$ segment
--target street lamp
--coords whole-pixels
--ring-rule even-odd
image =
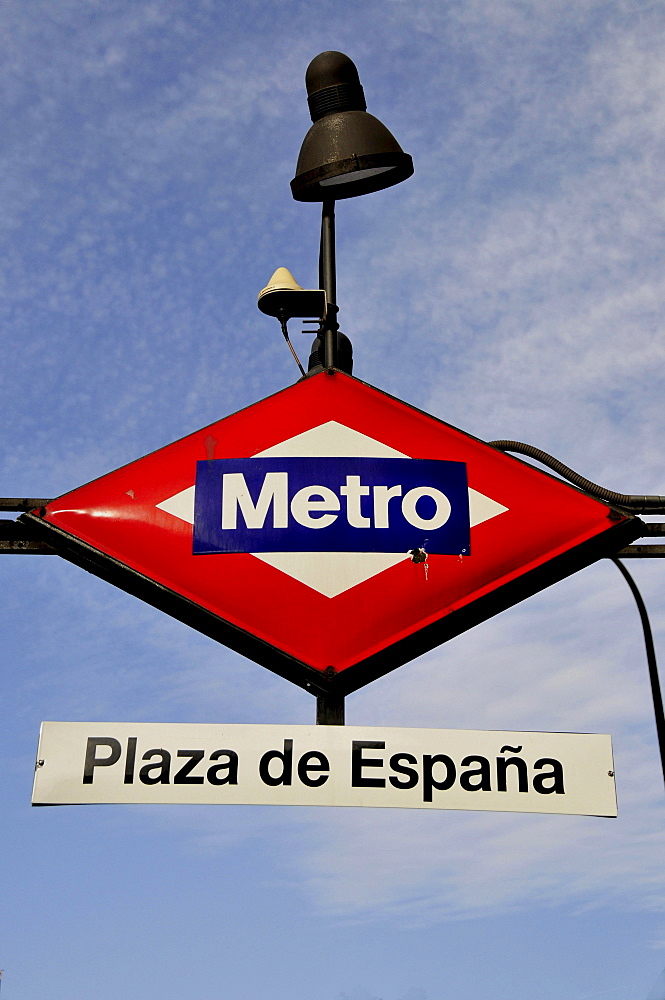
[[[319,263],[319,285],[327,294],[327,311],[310,357],[309,372],[338,367],[351,373],[352,359],[350,343],[339,331],[337,320],[335,248],[335,201],[381,190],[407,179],[413,172],[412,159],[401,148],[392,134],[377,118],[367,113],[363,89],[355,65],[348,56],[336,51],[327,51],[315,56],[305,73],[308,102],[313,123],[302,144],[291,189],[295,201],[323,203]]]
[[[343,53],[328,50],[314,57],[306,72],[308,103],[313,123],[303,142],[291,188],[295,200],[315,202],[347,198],[378,191],[407,179],[413,172],[412,159],[401,148],[391,133],[378,119],[367,113],[364,93],[355,64]]]

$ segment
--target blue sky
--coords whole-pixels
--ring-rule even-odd
[[[257,312],[256,296],[277,266],[286,265],[306,288],[317,284],[318,207],[294,203],[288,186],[308,123],[304,71],[318,51],[340,48],[357,62],[370,111],[386,123],[415,161],[414,178],[395,188],[337,206],[339,322],[354,342],[357,376],[484,439],[515,438],[539,445],[598,483],[623,492],[662,493],[665,201],[662,178],[665,141],[665,7],[649,0],[244,0],[5,0],[1,5],[0,308],[3,343],[1,495],[54,497],[295,382],[299,374],[274,322]],[[2,905],[0,944],[3,1000],[153,999],[316,1000],[663,1000],[665,956],[665,806],[639,621],[630,595],[614,565],[598,564],[349,697],[346,717],[351,724],[482,729],[608,732],[614,737],[619,819],[388,810],[109,806],[34,810],[28,804],[39,723],[44,719],[173,722],[312,723],[315,703],[306,693],[56,557],[3,558]],[[632,562],[661,649],[665,624],[662,562]],[[293,340],[305,360],[310,340],[293,330]]]

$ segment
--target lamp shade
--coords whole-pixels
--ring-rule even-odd
[[[383,189],[405,180],[413,173],[412,158],[402,150],[392,134],[377,118],[367,113],[363,90],[354,63],[342,53],[330,51],[319,54],[308,67],[306,78],[309,105],[313,123],[303,142],[291,187],[294,200],[313,202],[349,198]]]

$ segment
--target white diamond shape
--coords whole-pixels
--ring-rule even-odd
[[[469,487],[469,505],[470,527],[473,527],[498,515],[508,510],[508,508],[477,491]]]
[[[193,525],[194,523],[194,508],[195,486],[191,486],[156,505],[158,508]]]
[[[254,457],[385,457],[406,458],[411,457],[394,449],[389,446],[336,421],[328,421],[258,453]]]
[[[283,572],[326,597],[333,598],[408,558],[408,554],[392,553],[329,552],[314,552],[254,553],[255,557]]]
[[[281,553],[251,553],[255,557],[329,598],[333,598],[408,558],[406,553],[321,552],[285,552]],[[411,457],[336,421],[329,421],[259,452],[254,457]],[[509,509],[469,487],[470,526],[475,526]],[[194,485],[166,499],[156,506],[190,524],[194,524]]]

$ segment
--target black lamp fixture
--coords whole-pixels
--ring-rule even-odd
[[[382,123],[366,111],[366,102],[356,66],[348,56],[336,51],[326,51],[315,57],[305,73],[308,102],[313,123],[303,142],[291,188],[295,201],[323,203],[319,263],[319,287],[327,303],[324,317],[319,314],[320,327],[310,353],[308,376],[323,370],[338,370],[351,373],[353,364],[351,342],[339,329],[337,321],[335,245],[335,201],[372,193],[394,185],[408,178],[413,172],[412,160]],[[271,285],[259,295],[261,311],[269,312],[268,306],[282,309],[283,289],[279,288],[275,297],[266,295],[274,283],[271,279]],[[279,314],[285,338],[286,312]]]
[[[306,72],[308,103],[313,123],[303,142],[291,187],[294,200],[309,202],[344,199],[366,194],[386,188],[407,179],[413,172],[412,158],[403,151],[391,133],[378,119],[367,113],[364,93],[356,67],[349,57],[337,51],[326,51],[314,58]]]
[[[407,179],[413,172],[412,159],[401,148],[392,134],[378,119],[367,113],[364,94],[356,66],[348,56],[336,51],[326,51],[315,57],[305,73],[308,102],[313,124],[303,142],[291,188],[295,201],[322,202],[322,219],[319,264],[319,285],[326,293],[328,306],[326,318],[314,343],[309,363],[309,373],[337,368],[352,373],[352,351],[350,342],[337,325],[334,201],[379,191]]]

